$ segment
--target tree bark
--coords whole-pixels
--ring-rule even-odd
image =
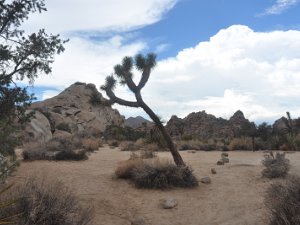
[[[168,147],[171,153],[175,163],[178,166],[185,166],[185,164],[181,156],[177,150],[173,142],[171,137],[161,122],[159,118],[151,109],[143,100],[139,91],[135,93],[135,94],[137,101],[138,102],[140,106],[149,116],[157,126],[161,132],[166,141]]]

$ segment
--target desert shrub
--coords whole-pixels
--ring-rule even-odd
[[[89,151],[93,151],[98,150],[98,149],[101,145],[101,143],[97,140],[93,138],[87,138],[82,140],[82,145],[85,150]]]
[[[199,148],[200,150],[209,151],[216,150],[217,148],[216,144],[202,144],[204,145],[200,145]]]
[[[198,185],[198,181],[193,174],[193,172],[190,167],[184,166],[186,167],[179,167],[172,163],[168,161],[161,161],[157,160],[151,162],[145,161],[140,165],[134,168],[132,172],[132,179],[136,186],[140,188],[161,189],[176,187],[194,187]]]
[[[157,157],[156,153],[152,150],[150,149],[145,149],[141,150],[140,154],[140,158],[144,159],[148,159]]]
[[[120,150],[123,151],[134,151],[138,150],[138,149],[134,142],[130,141],[124,141],[120,143]]]
[[[234,150],[252,150],[252,143],[251,138],[248,138],[245,137],[241,138],[235,138],[231,140],[229,145],[229,149]]]
[[[90,97],[89,102],[94,106],[100,106],[102,102],[101,97],[102,97],[100,93],[96,90],[94,91],[93,91]]]
[[[284,143],[285,144],[286,141],[284,136],[279,134],[276,134],[272,136],[271,139],[271,145],[272,149],[278,149],[276,150],[280,149],[280,145],[281,147]]]
[[[118,141],[114,140],[108,142],[109,146],[114,147],[119,147],[119,143],[120,144]]]
[[[63,150],[61,151],[56,153],[55,156],[55,160],[76,160],[74,161],[84,160],[88,158],[88,157],[85,150],[80,150],[76,151],[70,150]]]
[[[262,172],[262,175],[265,177],[272,178],[285,177],[287,174],[290,168],[290,164],[288,159],[285,158],[285,153],[281,153],[277,152],[274,156],[274,153],[272,152],[264,156],[264,160],[262,162],[263,166],[265,167]]]
[[[15,156],[3,156],[0,152],[0,184],[6,180],[8,176],[12,174],[12,172],[14,172],[16,167],[18,166],[18,161],[17,161]]]
[[[271,148],[270,144],[266,141],[264,141],[260,138],[255,138],[254,147],[255,150],[266,150]]]
[[[87,159],[86,150],[80,150],[81,146],[82,148],[82,143],[77,141],[72,138],[65,138],[57,137],[52,139],[45,143],[28,143],[24,145],[22,155],[24,160],[82,160]]]
[[[265,199],[265,205],[268,210],[270,218],[270,225],[300,225],[300,178],[298,177],[292,176],[285,180],[285,182],[272,184],[268,189]]]
[[[107,126],[105,130],[103,136],[104,134],[105,139],[126,140],[131,141],[135,141],[146,136],[146,132],[142,131],[134,130],[133,128],[125,126],[126,127],[122,127],[115,125],[109,125],[111,126]]]
[[[56,129],[65,131],[71,133],[71,130],[68,124],[64,122],[60,123],[56,126]]]
[[[32,178],[27,180],[26,182],[13,189],[10,196],[5,196],[9,199],[18,199],[15,204],[9,207],[5,210],[1,210],[2,216],[9,217],[13,215],[19,215],[13,219],[15,219],[15,224],[22,225],[84,225],[91,224],[92,216],[92,210],[89,208],[85,208],[81,207],[77,198],[71,190],[70,190],[61,183],[57,181],[47,181],[43,179]]]
[[[138,155],[134,153],[136,155],[132,155],[129,160],[119,162],[116,170],[115,171],[115,175],[119,178],[128,179],[132,178],[133,174],[133,170],[142,165],[143,163],[143,162],[139,157]]]
[[[193,139],[193,136],[188,134],[183,134],[185,135],[182,135],[181,139],[185,141],[188,141]]]

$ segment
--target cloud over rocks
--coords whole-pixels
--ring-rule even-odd
[[[300,96],[299,86],[300,82],[300,31],[288,31],[256,32],[246,26],[240,25],[234,25],[220,31],[206,42],[200,42],[197,46],[180,51],[176,57],[160,61],[148,85],[145,95],[160,112],[167,118],[174,114],[185,116],[192,111],[206,110],[218,116],[228,117],[238,109],[242,109],[249,118],[257,121],[266,120],[272,120],[279,116],[284,115],[287,110],[298,116],[300,111],[300,104],[297,100]],[[158,103],[154,99],[159,99]]]
[[[227,118],[240,108],[251,120],[260,121],[264,120],[271,121],[285,114],[289,110],[293,116],[300,116],[300,31],[294,30],[285,31],[257,32],[246,26],[240,25],[234,25],[221,30],[207,41],[201,42],[193,47],[181,50],[176,56],[159,61],[142,93],[146,102],[163,118],[167,119],[175,114],[182,117],[193,111],[205,110],[210,113]],[[77,81],[96,83],[97,87],[103,84],[104,78],[112,72],[115,64],[119,63],[124,56],[132,56],[147,48],[147,44],[141,41],[128,42],[125,36],[116,35],[105,41],[89,41],[78,37],[74,38],[67,44],[65,53],[56,57],[53,69],[53,76],[40,76],[36,82],[36,86],[50,86],[57,89],[62,89]],[[143,111],[115,105],[123,115],[130,116],[141,115]],[[133,99],[131,93],[123,87],[116,89],[116,94],[120,97]]]

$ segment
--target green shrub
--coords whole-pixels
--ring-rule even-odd
[[[285,158],[285,153],[281,153],[277,152],[274,156],[274,154],[272,151],[271,153],[264,156],[264,161],[263,159],[262,163],[265,168],[262,172],[263,177],[272,178],[285,177],[287,174],[290,168],[290,164],[288,159]]]
[[[144,163],[133,169],[132,174],[132,179],[136,186],[140,188],[161,189],[176,187],[193,187],[198,186],[198,182],[193,173],[192,169],[189,167],[179,167],[172,163],[166,161],[162,162],[157,160],[154,162],[148,162],[144,161]]]
[[[101,94],[97,91],[95,91],[97,90],[93,91],[90,97],[89,101],[93,106],[97,106],[101,105],[102,102],[101,98],[102,98]]]
[[[267,209],[269,213],[270,220],[269,225],[300,225],[300,178],[295,176],[291,176],[282,183],[277,183],[273,184],[268,188],[267,193],[265,199],[265,204]]]

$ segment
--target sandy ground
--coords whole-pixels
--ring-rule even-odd
[[[130,182],[114,178],[114,171],[119,161],[129,159],[130,152],[121,152],[118,148],[112,149],[105,146],[95,153],[91,154],[88,160],[80,162],[54,162],[44,161],[22,162],[15,176],[11,179],[17,182],[22,182],[30,175],[55,177],[74,189],[83,205],[93,205],[95,209],[94,225],[130,225],[135,218],[143,218],[148,224],[155,225],[260,225],[267,224],[263,200],[265,191],[272,181],[261,177],[260,173],[262,169],[261,162],[264,152],[229,152],[230,163],[223,166],[217,166],[216,162],[220,157],[221,152],[199,152],[193,153],[186,151],[181,153],[183,158],[194,170],[195,174],[199,179],[205,176],[211,176],[212,184],[204,184],[200,183],[199,187],[192,189],[152,190],[137,189]],[[292,166],[291,174],[300,174],[300,153],[291,153],[286,155],[291,161]],[[172,197],[178,200],[178,206],[172,209],[161,209],[160,201],[168,197]],[[160,158],[170,158],[170,152],[159,153]],[[218,174],[212,175],[210,171],[212,167],[216,168]]]

